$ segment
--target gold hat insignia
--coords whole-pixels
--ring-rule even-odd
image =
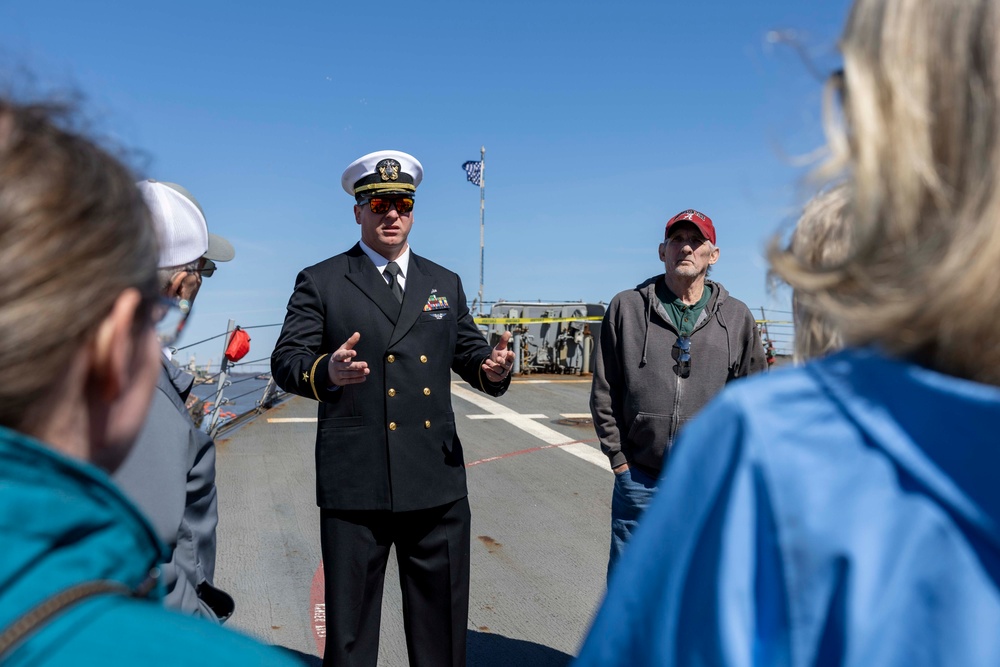
[[[398,179],[401,166],[399,162],[392,158],[388,159],[385,159],[379,162],[376,167],[381,177],[382,181],[394,181]]]

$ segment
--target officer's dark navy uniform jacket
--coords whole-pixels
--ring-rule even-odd
[[[272,357],[273,377],[282,389],[319,401],[316,448],[317,504],[324,509],[409,511],[444,505],[467,495],[463,450],[456,432],[450,389],[452,369],[473,387],[493,396],[503,395],[510,383],[509,375],[502,383],[491,383],[480,368],[492,351],[469,313],[460,278],[454,273],[411,252],[403,302],[400,306],[383,278],[358,243],[352,249],[301,271],[290,299],[284,325]],[[368,362],[370,372],[365,382],[338,388],[330,385],[327,367],[329,356],[356,331],[360,333],[356,360]]]

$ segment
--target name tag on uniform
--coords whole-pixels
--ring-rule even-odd
[[[441,311],[445,311],[449,309],[449,306],[447,298],[443,296],[438,296],[432,293],[427,302],[423,308],[423,312]]]

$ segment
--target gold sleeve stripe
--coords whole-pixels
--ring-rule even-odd
[[[315,375],[316,369],[321,360],[329,354],[324,354],[317,358],[312,367],[309,375],[310,385],[312,389],[314,395],[317,401],[321,400],[316,389],[315,382]]]

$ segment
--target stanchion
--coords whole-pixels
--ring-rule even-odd
[[[209,434],[213,439],[218,431],[218,422],[221,408],[223,404],[223,391],[228,375],[229,362],[225,355],[225,351],[235,327],[235,321],[230,319],[228,323],[227,333],[224,339],[222,362],[221,361],[220,372],[217,379],[217,388],[216,392],[215,403],[210,420]]]

